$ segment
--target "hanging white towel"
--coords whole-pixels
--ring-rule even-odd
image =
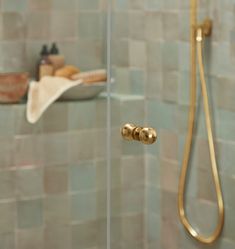
[[[28,122],[33,124],[37,122],[50,105],[56,101],[63,93],[69,89],[82,83],[82,80],[72,81],[65,78],[59,77],[55,77],[47,76],[42,78],[40,82],[31,82],[29,89],[27,107],[27,112],[26,114]]]

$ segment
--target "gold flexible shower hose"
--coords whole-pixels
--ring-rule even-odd
[[[204,236],[199,234],[192,226],[188,220],[185,209],[185,190],[186,180],[190,156],[192,144],[195,118],[196,90],[196,62],[192,64],[192,68],[191,101],[189,113],[189,127],[186,142],[183,161],[182,166],[179,183],[178,203],[179,213],[180,219],[187,232],[194,238],[199,241],[205,244],[210,244],[214,242],[220,235],[223,228],[224,220],[224,206],[222,193],[215,153],[214,140],[212,131],[211,118],[208,97],[207,89],[204,70],[203,59],[203,41],[204,37],[202,28],[198,27],[196,30],[196,38],[193,36],[196,41],[193,41],[192,46],[192,62],[195,57],[195,50],[194,46],[196,42],[197,56],[198,61],[200,78],[204,109],[206,121],[207,134],[208,138],[210,156],[213,179],[215,186],[217,200],[218,210],[218,222],[216,227],[212,234],[208,236]]]

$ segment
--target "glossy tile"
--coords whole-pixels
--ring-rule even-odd
[[[16,225],[16,218],[15,220],[16,214],[16,203],[13,201],[8,201],[0,203],[0,212],[2,219],[1,217],[0,226],[0,234],[9,234],[14,232]],[[8,238],[5,238],[4,240],[6,239],[6,244],[8,244]]]
[[[67,193],[68,189],[68,184],[69,186],[68,179],[68,167],[66,166],[61,166],[58,165],[54,166],[46,167],[44,170],[44,177],[43,175],[44,183],[44,190],[46,194],[58,194]]]
[[[43,206],[42,199],[33,199],[31,200],[26,200],[18,201],[17,204],[17,227],[20,229],[27,229],[39,227],[43,225]]]
[[[41,168],[37,168],[27,167],[29,168],[20,169],[15,172],[15,177],[16,193],[19,198],[23,198],[37,196],[42,196],[44,191],[43,186],[43,169]]]
[[[96,192],[80,192],[73,195],[72,194],[71,201],[71,212],[72,218],[76,221],[82,221],[95,220],[96,218]]]

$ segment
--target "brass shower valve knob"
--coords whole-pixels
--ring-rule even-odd
[[[139,141],[143,143],[143,144],[147,144],[149,145],[155,143],[157,139],[157,133],[155,129],[148,127],[144,128],[144,127],[137,126],[132,124],[126,124],[122,127],[121,132],[121,134],[124,139],[130,141]]]

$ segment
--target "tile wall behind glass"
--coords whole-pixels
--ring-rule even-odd
[[[138,193],[135,184],[130,183],[127,189],[132,192],[131,208],[121,218],[119,245],[113,246],[128,248],[162,248],[166,249],[177,248],[182,249],[207,248],[192,240],[186,233],[179,221],[177,206],[178,179],[183,155],[183,149],[187,127],[187,117],[189,101],[189,53],[190,49],[189,38],[189,0],[141,0],[115,0],[113,6],[113,30],[112,34],[113,58],[112,68],[116,83],[113,90],[115,97],[122,99],[120,126],[127,122],[155,127],[158,131],[158,142],[150,147],[143,147],[137,143],[125,142],[120,139],[122,156],[128,163],[129,173],[132,179],[139,176],[139,168],[143,169],[141,180],[145,179],[142,194]],[[233,232],[235,226],[234,213],[234,194],[235,178],[233,165],[235,161],[234,154],[235,149],[234,128],[235,117],[234,112],[234,96],[235,90],[234,77],[234,43],[233,39],[234,27],[234,1],[199,1],[200,18],[210,16],[213,20],[214,25],[212,38],[205,43],[205,59],[209,93],[211,102],[216,139],[216,149],[226,208],[225,229],[220,239],[212,248],[235,248],[235,238]],[[214,227],[217,219],[215,194],[212,182],[203,110],[200,104],[198,113],[197,130],[193,154],[192,167],[189,177],[188,202],[187,207],[192,223],[200,232],[209,234]],[[126,179],[126,166],[124,162],[121,166],[122,173],[120,179]],[[116,231],[117,222],[117,218],[112,223],[114,235]],[[127,205],[122,198],[120,202],[123,208]],[[144,153],[144,161],[137,159]],[[117,200],[117,196],[113,195],[113,202]],[[136,210],[137,205],[142,210]],[[123,193],[127,190],[123,187]]]

